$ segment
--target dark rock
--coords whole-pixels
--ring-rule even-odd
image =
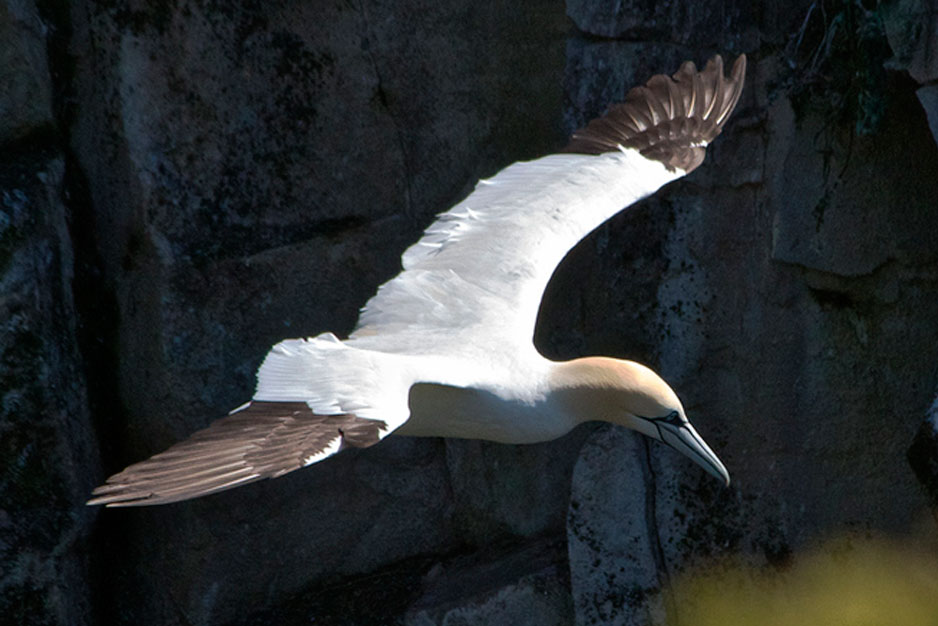
[[[648,501],[654,486],[648,482],[649,472],[647,448],[640,436],[619,428],[604,426],[594,431],[583,447],[575,468],[567,525],[567,533],[573,602],[577,624],[606,624],[641,625],[660,620],[664,613],[662,598],[662,581],[659,577],[660,546],[654,525],[648,525]]]
[[[885,32],[894,55],[889,64],[896,68],[905,70],[921,85],[938,79],[938,55],[934,54],[938,46],[938,8],[933,0],[900,0],[883,5],[881,10]]]
[[[929,125],[933,137],[938,143],[938,85],[931,85],[920,88],[915,92],[922,106],[926,113]]]
[[[78,4],[72,14],[79,108],[70,137],[96,212],[94,242],[118,310],[116,378],[122,406],[107,437],[109,471],[159,451],[251,397],[256,367],[271,345],[283,338],[351,330],[359,309],[380,283],[398,272],[400,253],[430,221],[476,181],[510,162],[548,152],[564,140],[560,124],[564,16],[557,4],[386,4],[320,5],[280,2],[261,5],[137,5],[121,11],[98,3]],[[391,440],[364,454],[343,455],[312,472],[160,510],[105,513],[101,531],[102,586],[115,588],[119,600],[107,610],[111,620],[220,623],[338,575],[356,576],[405,558],[450,550],[454,542],[489,542],[494,537],[562,531],[568,480],[539,483],[544,475],[568,476],[574,459],[568,446],[566,467],[535,447],[507,454],[516,482],[491,490],[447,471],[447,465],[477,467],[473,444]],[[539,511],[519,510],[509,490],[535,484]]]
[[[52,147],[35,146],[31,152],[10,152],[0,156],[0,564],[0,614],[4,623],[27,625],[49,624],[74,625],[91,623],[87,541],[94,513],[83,508],[84,492],[94,485],[99,470],[97,450],[89,419],[82,365],[76,339],[76,318],[72,298],[72,253],[66,222],[66,210],[61,198],[63,167],[61,155]]]
[[[907,167],[909,155],[916,154],[929,162],[936,157],[935,143],[928,131],[928,123],[908,83],[897,79],[891,90],[898,95],[892,99],[880,132],[872,136],[856,136],[830,127],[830,120],[813,114],[798,122],[785,109],[787,105],[780,100],[773,112],[773,136],[784,153],[784,160],[775,164],[772,187],[783,191],[778,198],[778,209],[772,227],[774,259],[842,276],[853,277],[870,274],[891,260],[914,264],[929,264],[938,259],[938,234],[922,226],[929,220],[938,197],[938,183],[933,177],[924,177]],[[862,222],[881,236],[859,238],[852,226]]]
[[[730,555],[756,567],[783,568],[803,546],[848,527],[858,532],[903,533],[930,505],[906,464],[905,453],[935,390],[938,283],[938,148],[930,129],[932,12],[925,3],[899,2],[870,11],[853,2],[820,3],[567,3],[573,31],[557,3],[309,3],[279,0],[267,3],[50,3],[6,2],[0,12],[0,135],[0,297],[3,457],[0,535],[9,567],[0,569],[0,614],[33,623],[291,624],[520,622],[533,613],[543,623],[688,621],[668,583],[693,568]],[[560,441],[534,446],[393,438],[292,475],[188,503],[131,511],[90,511],[81,506],[95,479],[169,446],[250,397],[259,360],[281,338],[349,331],[364,300],[399,269],[399,255],[433,219],[484,177],[515,161],[548,153],[632,86],[689,58],[700,64],[715,52],[750,55],[748,85],[735,115],[696,172],[604,225],[568,255],[547,290],[535,343],[553,359],[607,353],[655,366],[681,395],[690,418],[731,470],[732,488],[726,489],[674,451],[616,428],[584,426]],[[103,452],[103,470],[88,428],[89,405]],[[91,547],[84,542],[90,518],[96,521]]]
[[[560,626],[572,623],[573,615],[569,591],[569,574],[562,540],[547,541],[537,540],[511,550],[486,549],[470,558],[457,558],[445,563],[437,563],[424,578],[424,595],[413,604],[403,622],[409,626],[429,626],[435,624],[463,625],[514,624],[528,623],[549,626]]]
[[[917,477],[923,486],[931,501],[931,505],[937,520],[938,518],[938,400],[935,401],[929,410],[928,415],[919,428],[908,451],[908,460]]]
[[[446,468],[452,493],[454,530],[463,540],[484,545],[494,537],[503,536],[530,537],[542,534],[546,531],[561,532],[564,527],[570,483],[578,451],[587,433],[581,429],[557,441],[525,446],[507,446],[491,442],[446,440]],[[535,482],[532,476],[539,476]]]
[[[683,622],[682,600],[659,590],[682,573],[732,555],[764,568],[784,567],[792,553],[813,539],[851,527],[887,532],[908,528],[927,509],[904,461],[906,444],[917,426],[907,407],[928,405],[938,351],[927,328],[938,323],[932,302],[936,294],[935,176],[938,154],[911,80],[890,74],[883,118],[873,135],[859,134],[852,119],[824,113],[824,93],[818,92],[796,112],[778,82],[786,75],[782,64],[752,56],[749,80],[738,111],[698,171],[612,221],[577,248],[554,278],[565,285],[563,310],[543,313],[553,329],[590,328],[580,319],[609,319],[619,335],[587,332],[580,351],[630,356],[654,365],[682,397],[689,417],[727,465],[734,482],[728,491],[665,446],[648,444],[651,479],[617,470],[612,450],[599,453],[592,439],[583,449],[580,463],[594,455],[608,459],[582,480],[577,465],[568,528],[577,623],[659,623],[664,614]],[[584,40],[568,47],[567,87],[575,117],[602,108],[590,97],[594,76],[629,76],[634,60],[620,60],[603,50],[639,46],[635,43]],[[656,41],[638,62],[666,69],[672,50]],[[625,579],[635,579],[633,594],[608,595]],[[599,497],[582,514],[576,508],[591,487]],[[622,443],[622,454],[632,458],[635,448]]]
[[[752,3],[734,2],[720,4],[673,2],[656,2],[649,0],[630,0],[623,2],[593,2],[589,0],[568,0],[567,13],[581,32],[597,37],[628,40],[636,42],[670,42],[674,45],[699,49],[715,47],[725,51],[738,47],[742,49],[751,49],[759,35],[754,28],[755,7]]]
[[[46,27],[40,19],[32,1],[4,0],[0,5],[0,145],[20,138],[29,133],[52,125],[52,86],[49,73],[45,48]]]

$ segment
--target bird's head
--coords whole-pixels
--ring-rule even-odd
[[[729,486],[730,478],[725,466],[688,421],[683,406],[675,393],[666,382],[651,369],[633,361],[601,357],[589,357],[558,364],[553,378],[554,388],[569,408],[583,421],[600,420],[625,426],[666,444],[688,457]]]

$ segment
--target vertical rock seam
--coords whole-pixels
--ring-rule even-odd
[[[403,171],[403,185],[405,197],[405,209],[408,217],[413,217],[413,207],[411,189],[411,177],[404,137],[397,119],[387,99],[387,95],[384,86],[384,80],[371,47],[376,42],[364,4],[361,0],[358,6],[362,20],[363,40],[369,44],[363,49],[372,66],[377,82],[377,89],[381,104],[385,109],[392,123],[401,154],[401,163]]]
[[[907,452],[907,459],[913,471],[923,487],[929,498],[929,504],[933,514],[938,522],[938,397],[936,397],[914,438],[912,443]]]
[[[673,626],[679,626],[680,622],[676,604],[670,587],[671,579],[660,538],[656,515],[657,506],[656,501],[657,490],[656,477],[651,462],[650,440],[646,437],[641,437],[644,453],[643,473],[646,486],[645,509],[645,515],[651,551],[654,558],[659,586],[665,606],[666,614]]]

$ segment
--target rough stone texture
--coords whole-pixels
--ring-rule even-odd
[[[569,524],[571,573],[578,623],[662,623],[664,616],[686,623],[681,598],[658,591],[680,572],[722,556],[739,555],[757,565],[783,567],[802,546],[845,528],[905,533],[928,509],[904,456],[933,387],[938,348],[930,337],[938,321],[936,309],[936,205],[938,156],[912,82],[898,74],[887,75],[883,116],[873,133],[856,132],[863,105],[830,99],[830,86],[816,82],[801,92],[798,73],[783,69],[779,59],[751,56],[750,81],[734,122],[709,152],[704,168],[616,220],[584,244],[598,253],[618,255],[619,268],[607,268],[600,259],[559,271],[551,290],[564,291],[573,312],[553,311],[551,328],[577,328],[578,315],[596,315],[590,305],[601,284],[613,287],[599,302],[600,310],[621,310],[613,325],[623,333],[621,340],[590,334],[595,342],[571,351],[628,354],[655,364],[683,398],[690,417],[726,463],[735,482],[725,491],[690,463],[661,445],[649,445],[652,479],[634,474],[622,489],[624,470],[615,470],[611,460],[589,472],[589,458],[611,456],[603,438],[590,438],[580,453],[571,500],[581,506],[584,492],[604,495],[584,513],[571,509]],[[594,93],[592,67],[627,84],[638,79],[620,51],[640,44],[587,39],[569,44],[566,84],[573,95]],[[639,63],[663,65],[673,52],[668,44],[651,44]],[[573,127],[597,110],[588,98],[571,104]],[[796,37],[806,13],[791,14],[791,37]],[[641,287],[617,292],[627,271]],[[631,335],[635,326],[658,336],[637,340]],[[619,582],[624,575],[637,583],[631,595]],[[668,222],[664,233],[651,220]]]
[[[63,195],[63,153],[56,144],[52,113],[53,84],[46,53],[46,30],[32,2],[14,0],[0,3],[0,617],[0,622],[27,626],[42,624],[78,625],[92,623],[87,552],[92,515],[81,506],[85,491],[94,485],[100,466],[87,404],[83,365],[77,343],[77,317],[72,295],[73,253]]]
[[[938,80],[938,14],[938,5],[932,0],[897,0],[896,2],[884,3],[882,9],[884,29],[894,56],[890,63],[892,66],[908,71],[912,78],[921,84]]]
[[[62,156],[51,146],[33,145],[31,151],[11,150],[0,155],[0,614],[2,623],[28,625],[49,624],[74,625],[91,623],[86,553],[92,515],[82,507],[85,491],[93,486],[100,468],[86,400],[83,372],[76,341],[76,318],[71,296],[72,252],[61,195],[63,170]]]
[[[596,2],[589,0],[568,0],[567,13],[581,32],[601,37],[619,39],[627,41],[667,43],[673,46],[716,47],[723,49],[734,49],[743,38],[759,37],[754,28],[756,5],[752,3],[733,2],[716,5],[709,3],[657,2],[650,0],[633,0],[622,2]]]
[[[659,569],[660,547],[647,515],[649,498],[654,498],[653,485],[649,484],[650,470],[647,444],[638,435],[618,428],[605,426],[596,430],[586,443],[577,461],[571,489],[571,498],[567,524],[571,585],[577,624],[604,624],[628,626],[642,626],[661,614]]]
[[[424,2],[335,4],[279,2],[232,7],[212,3],[183,7],[139,3],[120,10],[91,2],[73,10],[74,48],[81,51],[75,77],[79,103],[71,141],[96,211],[95,237],[108,289],[116,298],[118,368],[109,382],[122,399],[102,430],[115,445],[107,459],[109,470],[158,451],[249,398],[260,358],[283,337],[349,332],[364,301],[399,268],[399,255],[429,221],[477,180],[509,162],[547,152],[564,139],[559,127],[564,23],[562,6]],[[404,440],[327,462],[320,472],[304,472],[276,483],[165,509],[102,515],[101,553],[120,598],[105,619],[220,624],[284,595],[301,593],[328,576],[364,574],[397,560],[508,536],[562,531],[572,456],[568,443],[565,463],[551,462],[556,445],[506,453],[515,480],[492,489],[462,474],[501,450],[471,458],[455,443]],[[512,488],[557,475],[531,491],[533,510],[518,510]],[[453,479],[449,467],[465,468]]]
[[[477,556],[472,559],[455,559],[447,565],[438,564],[430,569],[423,583],[425,591],[408,612],[403,623],[409,626],[429,626],[436,624],[447,626],[483,626],[491,624],[542,624],[546,626],[563,626],[572,622],[572,610],[569,589],[569,576],[564,557],[563,541],[546,542],[540,539],[504,555],[491,549],[480,564]]]
[[[30,116],[1,137],[0,176],[4,197],[0,237],[0,307],[18,306],[31,344],[0,336],[2,365],[22,379],[2,386],[5,401],[29,386],[34,410],[2,413],[4,459],[45,461],[38,491],[13,466],[4,466],[3,547],[30,562],[2,571],[0,604],[45,623],[161,624],[660,623],[666,616],[690,623],[667,584],[687,569],[730,554],[756,566],[783,567],[806,545],[844,530],[902,534],[930,508],[905,455],[936,388],[938,302],[938,152],[923,106],[933,75],[933,12],[909,1],[861,12],[855,2],[626,3],[570,2],[545,2],[377,2],[82,2],[32,5],[22,2],[2,4],[3,59],[39,54],[40,63],[11,63],[18,84],[37,83]],[[698,171],[603,226],[569,255],[548,288],[535,343],[552,358],[605,354],[641,360],[659,368],[734,478],[727,490],[671,449],[613,428],[584,426],[560,441],[524,448],[477,442],[395,439],[338,457],[310,470],[189,503],[139,510],[87,510],[80,504],[96,479],[161,449],[243,402],[252,392],[254,371],[269,346],[283,337],[348,331],[366,298],[399,268],[399,254],[432,219],[484,177],[517,160],[545,154],[633,85],[690,57],[700,64],[714,53],[750,55],[748,86],[735,116]],[[21,110],[18,90],[3,90],[0,110]],[[87,433],[89,406],[102,451],[103,469]],[[89,518],[96,529],[85,562],[82,538]]]
[[[45,26],[40,20],[34,4],[25,0],[4,0],[0,5],[0,95],[0,144],[15,140],[30,132],[34,132],[52,124],[52,86],[48,69],[45,47]]]
[[[917,91],[917,95],[927,115],[932,134],[938,142],[938,85],[933,84],[938,80],[938,4],[932,0],[900,0],[881,6],[883,25],[893,56],[887,63],[888,66],[906,72],[923,87]]]
[[[923,486],[931,501],[931,507],[938,521],[938,396],[929,409],[926,419],[922,423],[908,451],[909,462]]]
[[[916,94],[927,116],[931,132],[937,143],[938,141],[938,85],[929,85],[916,90]]]
[[[918,102],[896,102],[883,123],[882,136],[874,140],[860,139],[851,146],[838,146],[840,137],[830,138],[827,155],[819,151],[816,146],[798,136],[799,131],[816,136],[823,134],[825,121],[813,115],[796,124],[794,114],[783,101],[772,109],[772,139],[778,142],[779,161],[773,163],[771,186],[785,192],[778,195],[779,203],[772,222],[772,259],[837,277],[855,278],[872,275],[891,262],[928,265],[938,259],[938,233],[929,228],[936,191],[934,180],[922,176],[908,167],[907,155],[914,150],[929,153],[928,136],[908,130],[906,124],[895,117],[898,112],[915,108]],[[865,238],[845,235],[856,222],[866,224],[878,236]],[[895,286],[886,281],[882,287],[891,290]],[[892,299],[891,295],[881,294],[881,299]]]
[[[548,530],[563,531],[569,487],[576,455],[587,433],[582,428],[560,440],[534,446],[505,446],[491,442],[446,440],[446,469],[451,490],[453,520],[461,540],[484,545],[505,534],[524,537],[540,534]]]

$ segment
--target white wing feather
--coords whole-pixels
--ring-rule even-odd
[[[411,359],[403,355],[354,348],[336,338],[332,333],[324,333],[313,338],[284,340],[270,350],[258,372],[257,390],[252,400],[276,402],[305,402],[314,414],[321,415],[355,414],[358,418],[380,420],[389,425],[380,435],[384,436],[402,424],[408,418],[407,391],[416,379]]]
[[[349,345],[405,354],[432,354],[471,358],[481,351],[530,351],[536,318],[544,288],[564,255],[582,238],[613,215],[685,173],[681,170],[669,171],[660,162],[647,159],[634,150],[626,149],[601,155],[556,154],[532,161],[515,163],[488,180],[482,180],[467,198],[440,216],[402,256],[404,271],[381,287],[362,310],[358,327],[348,340]]]

